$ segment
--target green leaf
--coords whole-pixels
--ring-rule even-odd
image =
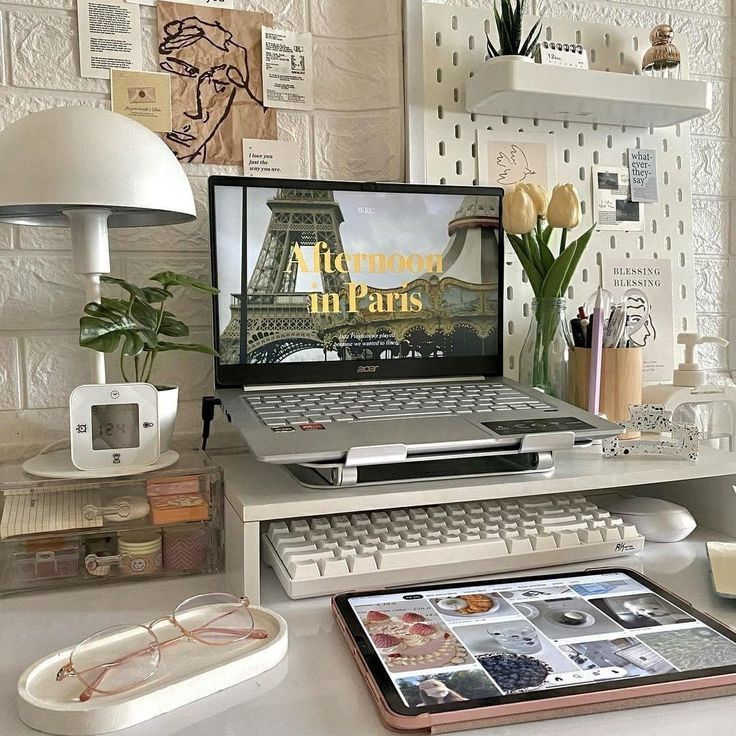
[[[131,310],[133,317],[145,327],[151,329],[155,329],[158,323],[158,311],[146,302],[135,298],[132,305]]]
[[[159,341],[157,333],[155,331],[144,328],[139,328],[137,331],[144,343],[144,351],[149,351],[157,349]]]
[[[203,344],[191,343],[172,343],[163,341],[159,341],[159,351],[164,352],[177,351],[196,352],[214,356],[219,354],[211,347]]]
[[[517,0],[513,14],[512,29],[512,38],[516,52],[519,50],[521,40],[522,24],[522,17],[523,0]],[[509,7],[511,10],[511,5],[509,0]]]
[[[535,239],[529,233],[523,235],[522,239],[526,246],[526,251],[529,255],[532,262],[533,262],[538,273],[543,277],[547,270],[543,265],[541,256],[538,245]]]
[[[541,293],[542,297],[559,297],[561,294],[561,288],[567,273],[568,268],[575,254],[575,248],[568,247],[556,260],[548,272],[542,285]]]
[[[489,58],[493,58],[497,57],[501,55],[500,53],[493,45],[487,32],[486,34],[487,42],[487,51]]]
[[[583,255],[597,223],[594,223],[590,229],[577,238],[569,248],[574,247],[575,253],[570,263],[561,287],[561,294],[564,294],[567,290],[577,267]]]
[[[144,287],[143,291],[146,297],[146,300],[149,304],[160,303],[173,296],[172,292],[168,291],[167,289],[156,287]]]
[[[538,240],[538,245],[544,270],[546,274],[552,266],[555,259],[553,254],[547,244],[544,240],[543,235]]]
[[[159,334],[174,337],[181,337],[189,335],[189,329],[187,325],[181,321],[170,316],[165,315],[162,320],[159,329]]]
[[[514,235],[507,235],[525,272],[526,273],[536,297],[541,295],[543,280],[525,251],[523,245],[518,237]]]
[[[80,346],[85,347],[100,352],[108,353],[113,352],[117,349],[121,337],[126,330],[120,328],[106,320],[91,316],[82,316],[79,322],[80,327],[79,340]]]
[[[134,327],[135,323],[129,318],[126,312],[111,309],[107,305],[91,302],[84,306],[84,313],[89,316],[97,318],[104,321],[117,329],[128,329]]]
[[[127,314],[129,306],[129,302],[124,300],[106,297],[102,296],[100,301],[102,305],[115,312],[122,314]]]
[[[197,280],[185,274],[180,274],[169,271],[160,272],[152,276],[151,280],[156,281],[162,284],[164,288],[171,286],[182,286],[205,293],[212,294],[218,294],[219,290],[203,282]]]
[[[549,242],[554,229],[551,225],[547,225],[544,229],[542,233],[542,239],[545,245],[549,245]]]
[[[526,38],[523,45],[522,45],[519,54],[526,56],[533,56],[537,46],[541,33],[541,19],[539,19],[532,28]]]
[[[95,302],[90,302],[84,306],[84,313],[90,316],[102,318],[110,320],[116,320],[121,316],[120,312],[111,309],[105,305]]]
[[[129,293],[144,301],[146,300],[144,291],[141,288],[122,279],[115,277],[104,275],[99,278],[102,282],[107,283],[116,284]]]
[[[144,350],[144,342],[136,331],[130,331],[125,333],[124,334],[124,338],[122,351],[124,355],[133,356],[139,355]]]

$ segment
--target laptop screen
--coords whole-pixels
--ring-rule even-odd
[[[370,184],[215,177],[210,179],[210,206],[214,277],[220,292],[215,305],[216,346],[219,353],[218,384],[224,385],[431,377],[478,374],[501,375],[501,236],[500,224],[501,190],[488,188]]]

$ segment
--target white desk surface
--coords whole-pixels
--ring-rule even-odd
[[[699,459],[695,462],[651,455],[610,458],[603,457],[599,446],[557,452],[555,470],[544,473],[457,479],[356,487],[315,489],[300,486],[282,467],[257,461],[241,449],[235,454],[214,451],[210,458],[224,469],[226,497],[243,522],[364,511],[388,508],[480,500],[503,497],[618,488],[736,475],[736,455],[703,446]]]
[[[283,614],[289,625],[290,649],[285,662],[258,678],[119,733],[123,736],[268,736],[387,736],[345,643],[332,618],[328,598],[289,601],[270,570],[264,572],[262,604]],[[192,594],[222,589],[226,584],[221,576],[201,576],[149,582],[129,583],[11,597],[0,601],[0,735],[5,736],[29,736],[34,733],[16,717],[15,690],[17,679],[28,664],[51,651],[74,643],[98,628],[118,623],[146,621],[171,610],[179,601]],[[578,733],[612,736],[643,734],[651,736],[733,735],[736,696],[548,721],[467,732],[472,735],[521,736],[567,736]],[[644,561],[646,574],[736,628],[736,601],[721,600],[711,591],[703,541],[726,538],[700,529],[689,539],[679,544],[648,544]]]

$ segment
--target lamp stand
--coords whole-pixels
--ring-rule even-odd
[[[112,210],[90,207],[85,208],[64,210],[64,214],[70,222],[74,273],[84,277],[87,302],[100,302],[101,297],[100,284],[100,275],[110,273],[109,243],[107,222]],[[106,380],[104,352],[90,351],[91,369],[91,380],[95,383],[104,384]]]

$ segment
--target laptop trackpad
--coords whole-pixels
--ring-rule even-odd
[[[331,427],[342,431],[352,446],[400,443],[409,446],[428,443],[439,444],[488,439],[488,432],[458,416],[449,416],[445,417],[428,417],[420,419],[393,419],[389,421],[371,421],[357,422]]]
[[[575,417],[559,417],[547,418],[543,417],[530,419],[513,419],[497,421],[485,421],[480,423],[500,436],[521,435],[588,430],[595,429],[595,427]]]

